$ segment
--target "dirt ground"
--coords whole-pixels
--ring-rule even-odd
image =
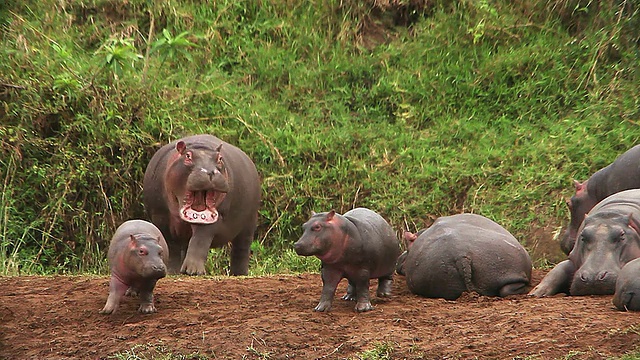
[[[640,342],[640,314],[614,310],[610,296],[531,298],[524,295],[504,299],[465,294],[456,301],[423,298],[413,295],[407,290],[404,277],[395,277],[393,296],[389,299],[376,299],[375,292],[376,281],[372,281],[373,311],[359,314],[354,312],[354,303],[339,299],[346,289],[346,280],[342,280],[331,313],[317,313],[312,310],[319,299],[321,281],[318,273],[248,278],[171,276],[160,280],[156,289],[157,314],[141,315],[137,313],[137,299],[125,298],[115,315],[99,315],[108,295],[108,277],[68,276],[40,277],[0,277],[0,358],[13,359],[100,359],[122,352],[148,359],[172,353],[176,358],[247,359],[327,359],[364,358],[371,349],[388,354],[391,359],[510,358],[550,359],[571,357],[595,359],[616,357],[637,349]],[[534,285],[542,278],[543,272],[534,270]]]

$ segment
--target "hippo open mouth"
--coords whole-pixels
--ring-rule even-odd
[[[219,218],[219,214],[216,207],[221,203],[226,195],[226,193],[212,190],[204,190],[200,191],[187,191],[183,200],[183,205],[180,210],[180,216],[182,220],[194,224],[214,224]]]

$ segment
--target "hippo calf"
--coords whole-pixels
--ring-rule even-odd
[[[191,275],[202,275],[206,274],[205,265],[211,247],[220,247],[231,243],[231,275],[244,275],[248,273],[250,246],[257,224],[260,199],[260,182],[255,165],[242,150],[211,135],[194,135],[173,142],[164,146],[156,152],[150,161],[145,172],[143,184],[143,200],[146,211],[152,221],[163,233],[171,250],[168,269],[172,273],[180,272]]]
[[[493,221],[480,215],[470,214],[458,214],[438,218],[430,227],[415,234],[406,231],[404,236],[407,243],[407,250],[398,259],[397,270],[399,274],[405,275],[409,290],[415,294],[432,298],[456,299],[464,292],[473,291],[486,296],[505,296],[526,293],[531,279],[532,263],[527,251],[509,232]]]
[[[369,292],[370,278],[378,278],[377,296],[382,297],[389,296],[391,292],[392,278],[396,261],[400,251],[400,244],[392,228],[380,215],[366,208],[357,208],[340,215],[333,210],[313,215],[303,226],[304,233],[294,245],[296,253],[303,256],[317,256],[322,262],[321,274],[323,285],[320,301],[314,310],[321,312],[330,311],[337,286],[343,277],[349,280],[347,292],[342,298],[346,300],[356,300],[355,311],[360,312],[372,310]]]
[[[575,245],[569,254],[568,260],[563,261],[554,267],[529,294],[538,297],[548,296],[563,292],[572,295],[587,295],[614,294],[618,274],[624,265],[640,256],[640,204],[640,189],[633,189],[620,192],[608,197],[596,205],[587,215],[579,229]]]
[[[575,193],[567,203],[570,211],[571,219],[561,241],[561,249],[567,254],[569,254],[575,243],[578,230],[587,213],[599,202],[611,195],[624,190],[640,188],[640,145],[636,145],[619,156],[609,165],[599,170],[588,179],[582,183],[574,180]]]
[[[615,288],[614,296],[612,301],[616,308],[623,311],[629,310],[634,311],[640,311],[640,257],[629,262],[623,266],[618,275]]]
[[[108,299],[100,314],[111,314],[116,312],[121,298],[126,293],[137,293],[140,298],[139,312],[145,314],[156,312],[153,300],[153,291],[158,280],[166,276],[166,267],[165,263],[168,259],[169,251],[163,235],[157,227],[147,221],[139,220],[129,220],[120,225],[114,234],[111,240],[108,253],[111,274]]]

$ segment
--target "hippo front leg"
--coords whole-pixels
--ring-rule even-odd
[[[214,231],[212,225],[199,225],[197,226],[192,226],[193,231],[181,269],[181,273],[191,275],[206,275],[205,265],[209,252],[213,238]]]
[[[153,291],[158,280],[148,280],[150,281],[139,289],[140,305],[138,311],[143,314],[149,314],[157,312],[153,299]]]
[[[129,285],[123,283],[116,277],[111,275],[109,291],[109,295],[106,304],[100,312],[102,314],[110,314],[115,313],[118,308],[121,299],[129,288]]]
[[[330,310],[332,305],[333,299],[337,286],[342,278],[342,273],[337,271],[328,269],[323,266],[321,273],[323,285],[320,301],[314,310],[320,312],[326,312]]]
[[[529,295],[539,297],[550,296],[562,292],[568,291],[571,282],[576,270],[574,264],[569,260],[565,260],[554,267],[542,280],[536,287],[529,292]]]
[[[237,276],[244,275],[248,275],[248,272],[251,242],[253,238],[255,225],[247,228],[252,230],[242,231],[234,240],[231,245],[230,268],[231,275]]]

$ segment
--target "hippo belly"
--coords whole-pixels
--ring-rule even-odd
[[[481,216],[472,214],[460,214],[437,219],[432,226],[419,235],[405,255],[402,270],[405,274],[409,289],[414,293],[426,297],[456,299],[465,291],[474,291],[485,296],[503,296],[524,293],[530,281],[532,265],[529,255],[513,236],[495,222]]]

